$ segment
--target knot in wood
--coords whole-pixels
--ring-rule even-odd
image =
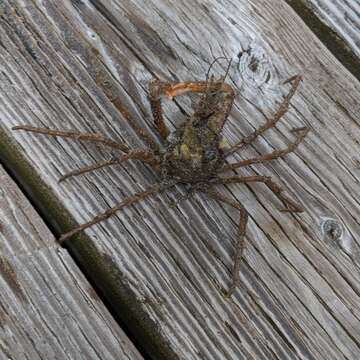
[[[341,224],[337,221],[333,219],[326,219],[322,224],[322,232],[324,236],[325,240],[327,240],[337,244],[339,244],[341,238],[343,233],[343,230]]]

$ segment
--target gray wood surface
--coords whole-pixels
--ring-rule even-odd
[[[359,40],[360,22],[360,4],[358,0],[285,0],[298,14],[309,28],[323,43],[345,68],[352,73],[354,77],[360,80]]]
[[[262,124],[275,110],[290,86],[282,84],[290,76],[301,72],[304,79],[288,113],[280,125],[230,160],[244,159],[285,146],[291,129],[306,124],[312,131],[295,153],[275,162],[242,170],[242,174],[262,174],[271,176],[285,186],[288,194],[299,200],[306,210],[303,214],[292,215],[278,212],[279,203],[263,185],[220,187],[219,191],[242,203],[250,214],[244,262],[241,271],[242,286],[229,301],[224,298],[223,291],[228,288],[239,213],[199,195],[172,208],[168,204],[175,198],[176,190],[151,198],[86,231],[87,238],[81,238],[68,244],[143,345],[155,358],[214,359],[358,359],[360,343],[359,205],[360,201],[359,168],[360,163],[359,124],[360,85],[325,48],[284,1],[216,1],[169,2],[165,0],[143,1],[29,1],[11,0],[1,4],[0,107],[2,135],[1,155],[22,182],[30,186],[39,207],[45,209],[49,221],[59,228],[69,224],[64,213],[56,212],[60,203],[80,224],[127,196],[157,181],[156,175],[140,163],[133,162],[86,175],[59,185],[56,179],[63,173],[111,156],[110,152],[98,146],[10,131],[11,127],[21,123],[52,128],[98,132],[133,146],[144,146],[113,105],[119,98],[140,124],[156,137],[147,100],[147,83],[153,77],[182,81],[203,79],[213,58],[224,54],[235,59],[228,79],[238,93],[224,136],[232,143]],[[167,122],[172,127],[183,118],[176,103],[166,103]],[[224,74],[225,65],[213,68],[217,75]]]
[[[69,255],[68,251],[60,247],[51,233],[25,197],[4,170],[0,166],[0,359],[50,359],[142,359],[135,347],[119,327]]]
[[[360,25],[360,2],[357,0],[307,0],[305,1],[324,23],[335,31],[355,53],[359,58],[360,54],[360,43],[359,39]]]

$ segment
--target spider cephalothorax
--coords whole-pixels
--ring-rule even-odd
[[[126,198],[116,206],[97,216],[90,221],[71,230],[60,237],[60,241],[67,239],[85,229],[108,218],[121,209],[137,202],[146,197],[168,189],[177,184],[187,184],[192,192],[197,191],[202,192],[214,199],[225,203],[239,210],[240,216],[232,277],[232,283],[226,295],[231,296],[239,282],[239,270],[244,247],[244,238],[248,216],[244,207],[239,203],[224,196],[215,189],[215,185],[223,184],[260,182],[265,184],[278,198],[285,205],[282,211],[295,212],[301,212],[302,208],[284,194],[280,186],[273,182],[271,178],[257,175],[251,176],[220,176],[224,173],[245,166],[278,158],[292,152],[307,134],[308,129],[304,127],[292,130],[296,139],[283,150],[276,150],[268,154],[230,164],[226,164],[226,158],[233,153],[251,142],[266,130],[273,127],[287,111],[290,100],[294,94],[301,80],[301,76],[295,76],[286,82],[292,82],[292,86],[288,94],[283,100],[278,110],[272,118],[266,120],[265,124],[231,147],[227,148],[222,137],[221,133],[232,106],[235,94],[231,86],[224,82],[224,78],[215,81],[212,77],[209,81],[174,83],[167,83],[157,80],[151,81],[149,89],[149,98],[156,128],[162,140],[162,145],[158,145],[151,136],[137,125],[123,106],[117,102],[117,108],[130,123],[141,138],[149,147],[131,150],[125,143],[117,143],[98,134],[72,132],[44,129],[23,125],[14,127],[13,130],[24,130],[52,136],[67,137],[87,141],[97,142],[122,152],[120,156],[71,172],[63,176],[61,180],[106,166],[123,162],[132,159],[140,160],[154,169],[160,176],[159,182],[146,190],[135,194]],[[163,119],[161,103],[162,97],[171,98],[189,93],[197,93],[202,94],[194,107],[194,113],[170,135]]]

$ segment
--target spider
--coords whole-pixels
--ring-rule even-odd
[[[227,204],[240,212],[232,274],[232,282],[225,296],[230,297],[240,283],[239,271],[244,249],[246,228],[248,220],[248,214],[242,204],[223,195],[215,189],[215,185],[239,183],[243,184],[256,183],[264,183],[285,206],[281,211],[292,212],[302,212],[303,208],[283,193],[283,189],[269,177],[256,175],[250,176],[220,176],[224,173],[246,166],[279,158],[295,150],[308,132],[308,128],[304,127],[292,129],[296,139],[285,148],[252,158],[229,164],[225,162],[228,156],[241,149],[267,130],[274,127],[288,109],[290,101],[299,85],[302,76],[298,75],[291,78],[284,83],[292,83],[291,88],[272,118],[267,118],[265,124],[229,148],[225,145],[221,132],[230,112],[235,96],[233,88],[225,81],[225,77],[216,80],[213,76],[205,81],[170,83],[154,79],[149,83],[149,99],[155,125],[161,139],[161,146],[144,130],[135,123],[130,114],[120,103],[115,104],[121,113],[148,147],[131,149],[124,143],[119,143],[95,133],[83,133],[71,131],[60,131],[23,125],[15,126],[12,130],[23,130],[58,137],[66,137],[82,141],[96,142],[120,151],[122,155],[71,172],[61,177],[59,181],[107,166],[122,163],[128,160],[141,160],[159,174],[159,182],[126,198],[117,205],[98,215],[88,222],[78,226],[63,234],[58,241],[62,242],[83,230],[110,217],[123,208],[132,205],[149,196],[154,195],[170,188],[177,184],[185,184],[189,190],[186,197],[190,197],[195,192],[205,193],[211,198]],[[199,98],[194,107],[194,112],[171,135],[163,119],[161,100],[191,93],[199,94]]]

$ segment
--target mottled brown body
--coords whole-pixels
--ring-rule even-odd
[[[266,120],[265,124],[227,150],[221,133],[232,106],[235,94],[230,85],[225,83],[224,79],[195,82],[176,83],[172,84],[154,80],[149,85],[149,97],[155,125],[162,140],[161,146],[143,129],[137,125],[118,98],[112,99],[114,105],[130,124],[148,147],[131,150],[125,143],[118,143],[99,134],[83,133],[36,128],[25,125],[15,126],[13,130],[24,130],[52,136],[66,137],[78,140],[101,143],[123,154],[81,169],[73,171],[63,176],[61,180],[114,164],[118,164],[128,160],[140,160],[149,166],[161,176],[159,182],[140,192],[126,198],[116,206],[95,217],[90,221],[71,230],[61,236],[60,241],[64,241],[83,230],[110,217],[120,210],[145,198],[170,188],[177,184],[187,184],[190,188],[189,196],[196,191],[202,192],[214,199],[225,203],[239,210],[240,214],[232,275],[232,283],[225,296],[231,296],[240,282],[239,271],[244,249],[245,234],[248,217],[246,210],[240,203],[224,196],[215,189],[215,185],[224,184],[262,182],[285,205],[281,211],[301,212],[302,208],[287,196],[283,194],[283,189],[269,177],[257,175],[251,176],[220,176],[225,172],[246,166],[279,158],[293,151],[307,134],[308,128],[299,128],[291,131],[297,138],[284,149],[274,151],[268,154],[230,164],[225,164],[226,158],[251,142],[258,136],[275,125],[287,111],[289,103],[301,80],[301,76],[296,76],[286,81],[293,83],[289,92],[272,118]],[[162,115],[161,99],[183,95],[188,93],[196,93],[201,94],[192,114],[170,135]]]
[[[164,151],[161,157],[161,161],[162,177],[164,180],[173,179],[180,183],[184,183],[197,184],[214,178],[219,168],[224,164],[225,158],[224,153],[225,147],[221,132],[234,98],[234,93],[231,87],[221,81],[216,82],[212,81],[208,83],[194,83],[186,84],[187,89],[182,88],[178,85],[176,86],[166,85],[162,87],[164,93],[170,93],[170,97],[185,93],[185,90],[190,91],[205,91],[199,100],[192,115],[181,125],[176,130],[172,137],[167,137]],[[156,100],[156,93],[153,100]]]
[[[212,179],[216,171],[224,162],[224,152],[219,148],[220,136],[215,134],[205,125],[194,128],[192,124],[186,123],[177,130],[174,137],[168,144],[165,152],[162,158],[162,178],[165,180],[171,178],[181,183],[197,183]]]

